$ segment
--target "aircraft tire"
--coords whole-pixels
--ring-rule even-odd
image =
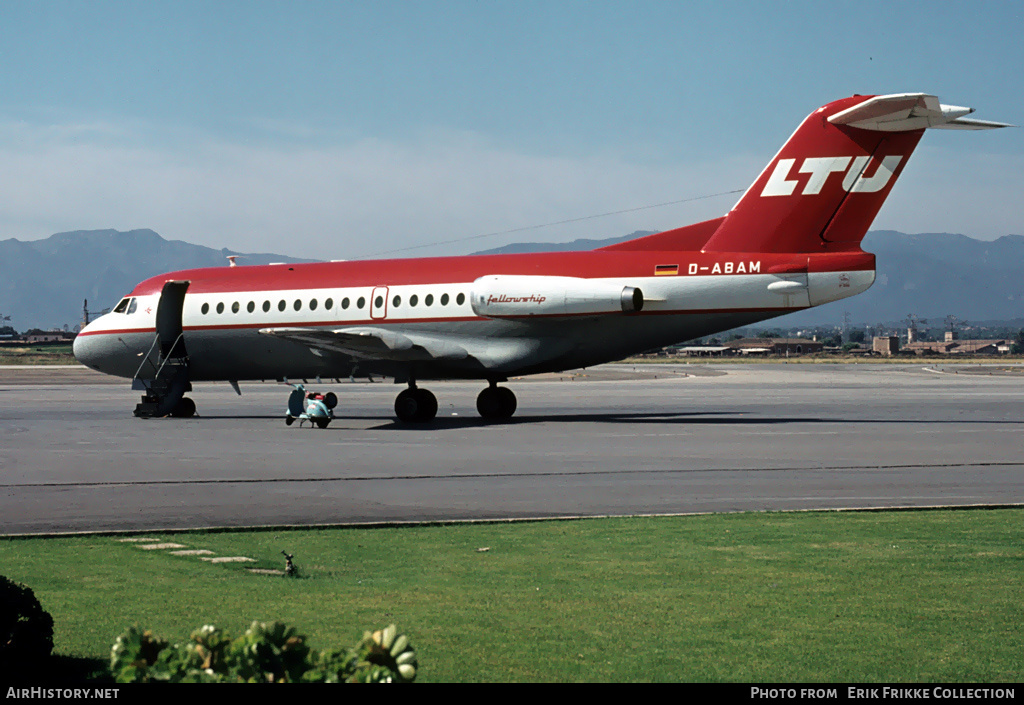
[[[285,417],[285,422],[286,426],[290,426],[294,423],[295,419],[296,418],[289,415]]]
[[[477,400],[477,409],[481,417],[485,419],[507,419],[512,417],[517,407],[516,397],[511,390],[501,387],[488,387],[479,394]]]
[[[420,407],[420,402],[417,398],[416,393],[417,390],[411,389],[405,389],[397,397],[395,403],[395,414],[399,421],[406,423],[411,423],[416,422]]]
[[[417,400],[419,407],[416,417],[416,421],[421,422],[428,422],[435,419],[438,407],[438,403],[436,397],[429,391],[425,389],[415,389]]]
[[[497,399],[496,388],[489,387],[481,391],[477,398],[476,404],[478,412],[483,419],[493,419],[498,418],[499,406],[499,400]]]
[[[500,400],[501,412],[499,418],[507,419],[513,416],[517,408],[517,400],[515,395],[510,389],[503,387],[498,387],[497,390]]]
[[[326,407],[333,410],[336,406],[338,401],[336,393],[329,392],[324,395],[324,403]]]
[[[170,416],[177,418],[189,418],[195,415],[196,409],[195,401],[187,397],[182,397],[170,412]]]
[[[326,429],[330,422],[330,418],[319,418],[315,420],[317,425],[321,429]]]
[[[423,423],[428,422],[436,416],[438,406],[436,398],[429,390],[415,388],[409,388],[400,393],[396,399],[395,406],[396,417],[403,423]]]

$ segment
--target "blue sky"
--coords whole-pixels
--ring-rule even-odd
[[[245,251],[268,251],[319,258],[346,258],[746,188],[804,116],[825,102],[855,93],[929,91],[948,103],[976,107],[978,118],[1024,124],[1024,7],[1023,3],[803,2],[404,2],[18,2],[0,4],[0,238],[36,239],[67,229],[150,227],[168,238]],[[931,131],[925,137],[874,225],[914,232],[959,232],[986,239],[1023,232],[1024,136],[1019,128],[985,132]],[[553,241],[622,235],[637,229],[664,229],[725,213],[735,194],[549,228],[416,250],[408,254],[459,253],[525,239]]]

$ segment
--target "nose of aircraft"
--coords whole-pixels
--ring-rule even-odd
[[[152,341],[151,334],[111,330],[111,321],[102,317],[92,322],[80,331],[73,344],[73,354],[80,363],[105,374],[131,378],[135,375],[142,361],[148,345]]]
[[[80,330],[73,343],[73,355],[80,363],[98,370],[98,347],[95,340],[95,336],[86,334],[92,326],[88,325]]]
[[[80,330],[74,341],[72,351],[74,356],[80,363],[98,371],[108,374],[123,374],[121,358],[125,356],[126,346],[118,336],[104,334],[104,327],[98,319]]]

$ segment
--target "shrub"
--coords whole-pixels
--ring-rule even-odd
[[[53,619],[42,607],[30,588],[0,576],[0,667],[11,669],[26,667],[34,668],[41,661],[48,659],[53,649]]]
[[[415,679],[418,663],[407,636],[398,634],[395,624],[374,633],[367,632],[352,649],[319,651],[308,648],[304,636],[280,622],[264,623],[254,622],[237,640],[210,624],[193,631],[187,643],[172,645],[149,632],[132,627],[119,636],[112,647],[110,669],[117,682],[410,682]]]

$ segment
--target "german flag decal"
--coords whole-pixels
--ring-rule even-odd
[[[667,264],[663,265],[656,265],[655,270],[655,276],[672,275],[678,275],[679,268],[678,264],[672,264],[670,265]]]

